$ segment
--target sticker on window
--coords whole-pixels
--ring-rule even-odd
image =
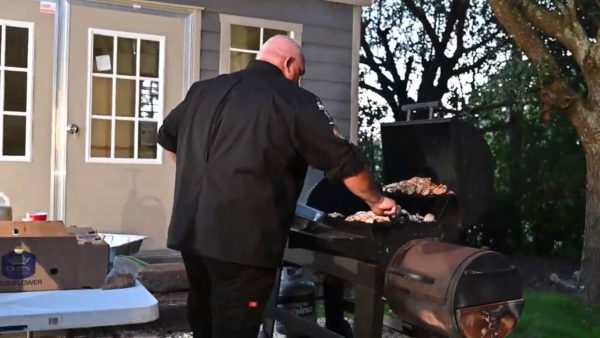
[[[96,66],[98,71],[111,71],[111,64],[110,55],[99,55],[97,56],[96,57]]]

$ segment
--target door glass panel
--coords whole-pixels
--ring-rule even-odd
[[[112,78],[107,78],[93,77],[92,84],[92,115],[112,115]]]
[[[91,119],[92,126],[91,131],[91,157],[111,157],[111,120],[97,119]]]
[[[26,116],[18,116],[4,115],[3,138],[3,155],[24,156],[26,148]]]
[[[94,66],[93,71],[99,73],[113,73],[112,69],[113,67],[113,50],[114,44],[112,36],[94,35],[93,52],[93,62]]]
[[[115,158],[134,158],[134,121],[125,121],[117,120],[115,127]]]
[[[6,26],[5,65],[5,66],[27,68],[28,60],[28,29],[26,28]]]
[[[159,85],[157,81],[141,80],[140,83],[140,92],[139,101],[140,113],[139,117],[146,118],[154,118],[158,115],[159,111]]]
[[[259,50],[260,46],[260,28],[256,27],[252,27],[236,25],[231,25],[231,47],[236,48],[254,50]]]
[[[136,59],[137,39],[122,38],[118,38],[117,68],[117,74],[124,75],[136,75]]]
[[[158,41],[141,40],[140,45],[141,52],[140,59],[141,57],[140,66],[140,76],[142,76],[158,78],[159,68],[159,56],[160,46]]]
[[[162,97],[163,71],[160,67],[162,45],[164,37],[148,35],[135,36],[133,32],[125,34],[103,30],[97,34],[92,34],[94,47],[94,57],[111,53],[111,43],[116,43],[116,69],[104,75],[92,73],[99,67],[92,68],[91,79],[91,88],[90,121],[91,139],[89,153],[93,157],[107,158],[107,163],[116,158],[122,160],[112,162],[131,163],[122,159],[132,159],[132,164],[138,159],[157,159],[156,132],[162,112]]]
[[[116,115],[118,116],[135,117],[135,80],[116,79]]]
[[[254,60],[257,54],[240,52],[231,51],[230,58],[230,66],[231,72],[234,72],[245,68],[251,60]]]
[[[270,38],[276,35],[288,35],[288,32],[281,30],[269,29],[265,28],[263,34],[263,43],[267,41]]]
[[[11,71],[5,71],[4,102],[4,111],[26,112],[27,104],[27,72]]]
[[[146,158],[153,159],[157,157],[157,128],[158,124],[156,122],[152,122],[140,121],[139,124],[138,151],[138,158]]]

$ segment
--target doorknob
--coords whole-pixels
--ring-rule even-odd
[[[76,124],[72,123],[67,126],[67,133],[74,135],[78,133],[79,132],[79,128]]]

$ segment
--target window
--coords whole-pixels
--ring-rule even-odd
[[[33,23],[29,23],[0,20],[0,161],[31,161],[31,131],[33,56]]]
[[[161,152],[157,150],[157,131],[163,115],[164,44],[165,38],[160,36],[90,29],[89,34],[89,57],[88,124],[86,162],[134,163],[162,163]]]
[[[245,68],[248,63],[255,58],[262,44],[274,35],[283,34],[289,36],[301,44],[302,25],[298,24],[268,20],[243,17],[220,14],[221,26],[220,73],[224,73],[233,72]]]

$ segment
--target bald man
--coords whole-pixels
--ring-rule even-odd
[[[276,269],[281,262],[289,228],[306,173],[308,165],[323,171],[330,179],[343,181],[351,191],[364,200],[376,214],[394,215],[397,207],[394,201],[384,197],[376,187],[360,152],[340,134],[329,114],[318,97],[298,86],[298,80],[304,73],[304,56],[299,45],[287,36],[278,35],[265,42],[258,55],[244,70],[195,83],[188,92],[185,98],[165,119],[159,131],[159,143],[176,163],[175,191],[167,244],[169,248],[181,251],[190,285],[188,300],[189,319],[195,338],[257,337],[264,307],[275,282]]]

